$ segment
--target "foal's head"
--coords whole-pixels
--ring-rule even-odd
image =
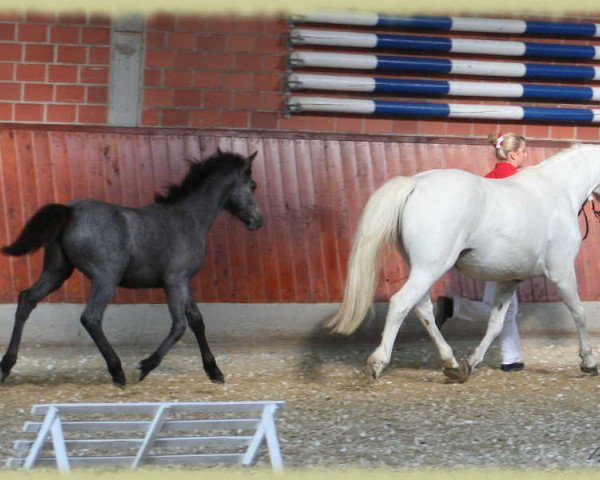
[[[238,156],[242,161],[241,167],[237,169],[237,174],[233,186],[230,190],[224,208],[246,224],[250,230],[254,230],[260,227],[263,222],[263,218],[262,213],[255,199],[254,195],[257,185],[252,178],[251,172],[252,162],[257,154],[257,152],[255,152],[247,157]],[[236,155],[234,154],[225,154],[218,150],[218,154],[227,155]]]

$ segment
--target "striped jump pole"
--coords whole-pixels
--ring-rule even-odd
[[[394,94],[483,97],[512,98],[530,98],[568,101],[600,101],[600,88],[504,83],[481,82],[442,81],[414,79],[396,79],[392,78],[301,74],[293,74],[288,75],[287,84],[291,90],[325,90],[351,92],[390,93]]]
[[[417,51],[479,54],[501,56],[511,56],[545,58],[553,58],[591,60],[600,58],[600,47],[585,45],[570,45],[508,41],[478,40],[410,35],[396,35],[301,29],[295,29],[290,32],[290,41],[295,45],[309,45],[347,47],[355,47],[375,49],[396,49]]]
[[[600,122],[600,109],[549,108],[489,105],[454,104],[421,102],[409,102],[351,99],[319,97],[313,97],[291,96],[286,103],[286,110],[291,113],[304,113],[302,112],[377,115],[414,118],[420,117],[501,120],[521,120],[535,122],[561,122],[594,123]]]
[[[600,67],[539,64],[532,63],[496,62],[401,56],[389,56],[362,54],[347,54],[319,52],[295,51],[288,56],[291,67],[309,67],[408,72],[431,74],[443,74],[535,78],[553,80],[600,80]]]
[[[526,35],[566,36],[573,37],[600,37],[600,24],[592,23],[571,23],[540,21],[518,20],[445,16],[387,16],[374,13],[322,12],[312,12],[308,13],[293,15],[291,20],[297,23],[310,23],[348,25],[372,27],[424,30],[471,32]]]

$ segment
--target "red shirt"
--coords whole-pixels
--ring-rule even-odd
[[[487,178],[493,178],[498,179],[508,177],[513,175],[518,172],[517,168],[508,162],[502,161],[498,161],[495,166],[494,169],[484,176]]]

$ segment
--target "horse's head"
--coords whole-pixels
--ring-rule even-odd
[[[233,187],[231,189],[225,204],[224,208],[239,219],[251,230],[259,229],[263,222],[263,216],[254,196],[254,192],[257,186],[256,182],[252,178],[251,172],[252,162],[258,152],[255,152],[244,159],[243,166],[238,170]]]

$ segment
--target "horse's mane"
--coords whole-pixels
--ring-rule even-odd
[[[215,154],[203,161],[199,161],[196,159],[188,160],[190,168],[187,174],[179,185],[170,185],[166,194],[155,194],[155,199],[156,203],[169,204],[175,203],[193,192],[213,174],[219,172],[228,173],[244,166],[244,156],[230,152],[221,152],[219,149]]]

